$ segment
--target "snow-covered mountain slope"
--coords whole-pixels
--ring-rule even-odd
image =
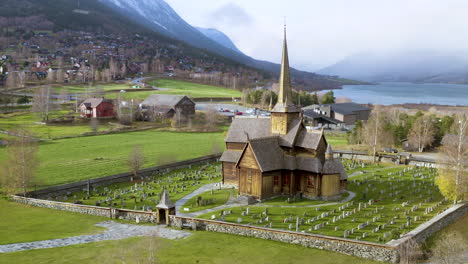
[[[245,64],[252,64],[252,58],[232,49],[228,48],[206,36],[189,24],[183,19],[163,0],[100,0],[101,2],[134,21],[166,36],[184,41],[190,45],[212,52]]]
[[[235,51],[241,53],[241,52],[227,35],[220,31],[216,29],[212,28],[207,28],[195,27],[195,28],[207,37],[224,46],[225,47]]]

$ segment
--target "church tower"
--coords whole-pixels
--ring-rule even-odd
[[[272,133],[284,135],[288,133],[290,126],[292,120],[300,118],[301,109],[293,103],[291,83],[290,76],[289,61],[287,45],[286,30],[286,25],[284,31],[283,53],[282,56],[281,71],[279,85],[278,97],[278,101],[271,112],[271,129]]]

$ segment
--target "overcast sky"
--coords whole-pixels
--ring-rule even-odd
[[[290,60],[293,66],[306,70],[316,70],[334,63],[347,56],[366,51],[387,52],[403,49],[408,50],[418,49],[451,51],[460,50],[468,50],[468,0],[234,0],[166,0],[180,16],[193,26],[208,27],[219,29],[229,36],[241,51],[254,58],[280,62],[283,18],[287,19]]]

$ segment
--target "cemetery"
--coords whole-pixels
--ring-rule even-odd
[[[297,197],[277,197],[252,206],[239,206],[198,216],[198,218],[216,220],[262,227],[331,236],[372,242],[383,243],[396,239],[448,208],[451,204],[442,197],[434,183],[434,179],[437,175],[437,170],[432,168],[405,166],[392,166],[392,164],[376,164],[360,161],[343,160],[344,167],[349,172],[354,172],[348,183],[348,192],[341,196],[341,202],[352,193],[354,198],[345,203],[331,203],[319,200],[309,200]],[[210,163],[177,170],[157,172],[150,176],[133,178],[131,182],[119,183],[96,188],[84,188],[82,191],[61,196],[47,198],[49,200],[88,205],[145,211],[152,211],[164,189],[168,191],[171,201],[175,202],[205,185],[214,184],[215,188],[195,196],[188,200],[179,210],[192,213],[216,207],[224,204],[231,198],[237,197],[237,189],[221,189],[221,168],[219,163]]]
[[[135,177],[129,182],[111,184],[104,187],[85,187],[81,192],[69,193],[63,196],[49,197],[48,200],[104,207],[110,207],[135,210],[148,211],[152,211],[155,205],[158,204],[160,195],[165,188],[169,194],[171,201],[175,202],[181,198],[191,193],[202,186],[212,183],[219,183],[221,179],[220,166],[218,163],[209,163],[204,165],[190,166],[190,168],[174,170],[169,172],[165,171],[154,173],[150,176],[146,177]]]
[[[385,243],[393,239],[397,239],[451,206],[451,204],[442,197],[434,183],[434,178],[437,174],[436,169],[420,167],[399,166],[399,167],[384,168],[371,172],[364,173],[349,179],[348,190],[356,195],[350,202],[322,206],[318,205],[305,207],[257,206],[236,207],[209,213],[199,216],[201,218],[278,229],[324,235],[380,243]]]

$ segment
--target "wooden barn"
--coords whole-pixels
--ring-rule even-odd
[[[285,34],[278,101],[272,111],[271,117],[235,117],[226,137],[226,149],[221,158],[223,169],[223,183],[237,185],[239,189],[239,194],[253,197],[258,200],[262,200],[281,195],[290,196],[300,196],[312,198],[338,199],[342,191],[346,188],[347,176],[341,161],[333,157],[333,152],[330,145],[328,145],[322,130],[310,131],[304,126],[301,109],[292,102],[292,97],[286,36]]]
[[[153,94],[144,100],[140,105],[140,111],[144,119],[150,121],[156,117],[160,117],[171,118],[179,111],[183,117],[187,117],[195,114],[195,103],[191,99],[186,96],[182,95]]]
[[[117,116],[114,110],[114,104],[113,100],[109,99],[99,98],[89,98],[84,101],[80,106],[81,117],[85,117],[102,118],[106,117],[108,118]]]

